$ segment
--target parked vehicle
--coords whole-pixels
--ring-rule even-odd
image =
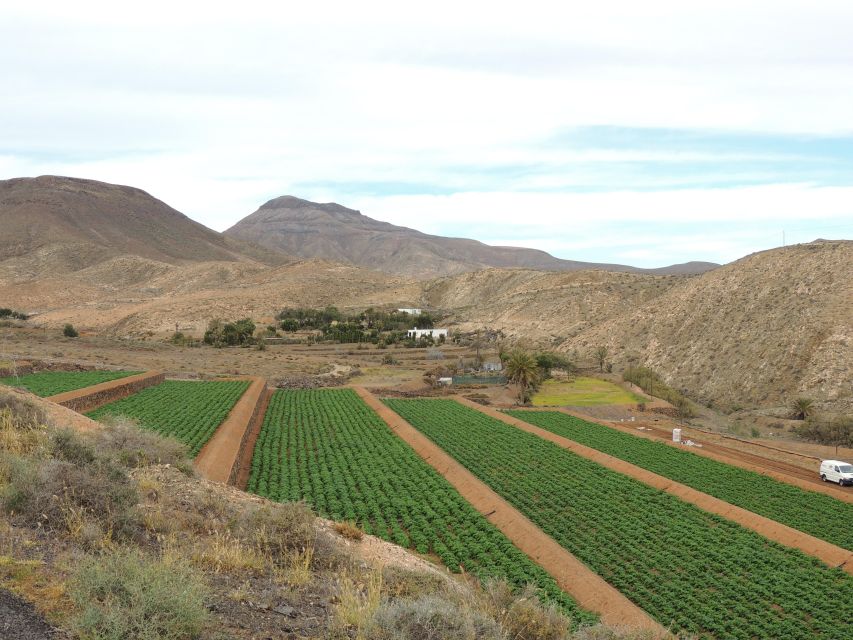
[[[823,481],[828,482],[835,482],[842,486],[847,485],[853,485],[853,465],[846,462],[835,460],[823,460],[820,466],[820,476]]]

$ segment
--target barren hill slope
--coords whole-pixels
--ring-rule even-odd
[[[75,271],[116,256],[129,255],[170,264],[184,264],[203,261],[234,261],[257,260],[276,265],[285,262],[285,257],[226,237],[194,221],[140,189],[88,180],[53,176],[0,180],[0,264],[14,258],[14,267],[20,277]]]
[[[832,401],[836,408],[853,408],[853,241],[821,241],[753,254],[714,271],[681,282],[648,303],[610,318],[565,341],[561,349],[587,351],[600,344],[609,346],[616,364],[644,363],[661,372],[668,381],[699,398],[725,408],[785,404],[799,394],[821,401]]]
[[[453,320],[460,323],[463,329],[473,329],[481,325],[501,330],[510,338],[525,338],[557,344],[619,314],[635,308],[655,299],[683,280],[687,276],[661,276],[593,270],[566,272],[547,272],[531,270],[490,269],[440,279],[424,283],[423,306],[451,311]]]
[[[225,232],[227,236],[250,241],[291,255],[347,262],[390,273],[410,276],[421,279],[473,271],[489,267],[520,268],[560,271],[598,268],[616,271],[645,271],[624,265],[595,264],[558,259],[543,251],[514,247],[495,247],[470,239],[439,237],[372,219],[356,211],[334,203],[320,204],[289,196],[282,196],[268,202]],[[696,262],[646,271],[650,273],[698,273],[718,266],[714,264]]]

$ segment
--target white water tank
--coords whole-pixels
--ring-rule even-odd
[[[679,428],[674,428],[672,432],[672,438],[673,442],[677,443],[681,443],[681,431],[683,431]]]

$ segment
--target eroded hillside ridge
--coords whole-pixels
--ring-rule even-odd
[[[290,196],[282,196],[269,201],[225,232],[227,236],[237,238],[304,258],[319,258],[350,263],[385,272],[422,279],[468,272],[491,267],[506,268],[524,268],[555,271],[567,271],[587,269],[655,273],[698,273],[719,266],[711,263],[694,262],[657,269],[645,270],[623,265],[587,263],[556,258],[545,252],[527,248],[490,246],[475,240],[436,236],[372,219],[355,210],[333,203],[320,204]]]
[[[795,396],[806,396],[822,402],[832,402],[837,410],[853,408],[853,241],[821,241],[753,254],[714,271],[679,282],[648,303],[623,311],[564,341],[560,349],[588,351],[597,345],[608,345],[618,366],[641,362],[664,374],[666,381],[687,391],[692,397],[726,408],[786,404]]]

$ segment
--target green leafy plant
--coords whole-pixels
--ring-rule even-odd
[[[191,456],[195,457],[226,417],[236,403],[249,386],[249,381],[186,381],[168,380],[160,384],[144,389],[138,393],[101,407],[86,414],[96,420],[111,416],[125,416],[136,419],[141,426],[174,438],[187,445]]]
[[[853,587],[853,576],[792,549],[786,548],[719,516],[709,514],[669,494],[601,466],[545,440],[449,399],[388,399],[385,403],[497,492],[563,546],[664,625],[684,635],[725,638],[812,638],[828,640],[853,634],[853,601],[847,595]]]
[[[579,609],[575,602],[558,588],[553,579],[519,550],[467,502],[388,427],[352,390],[279,390],[273,395],[255,448],[248,490],[277,501],[305,500],[327,518],[355,523],[360,530],[424,554],[435,554],[453,572],[463,571],[482,579],[505,578],[519,590],[533,583],[545,599],[558,605],[579,624],[595,621],[592,615]]]

